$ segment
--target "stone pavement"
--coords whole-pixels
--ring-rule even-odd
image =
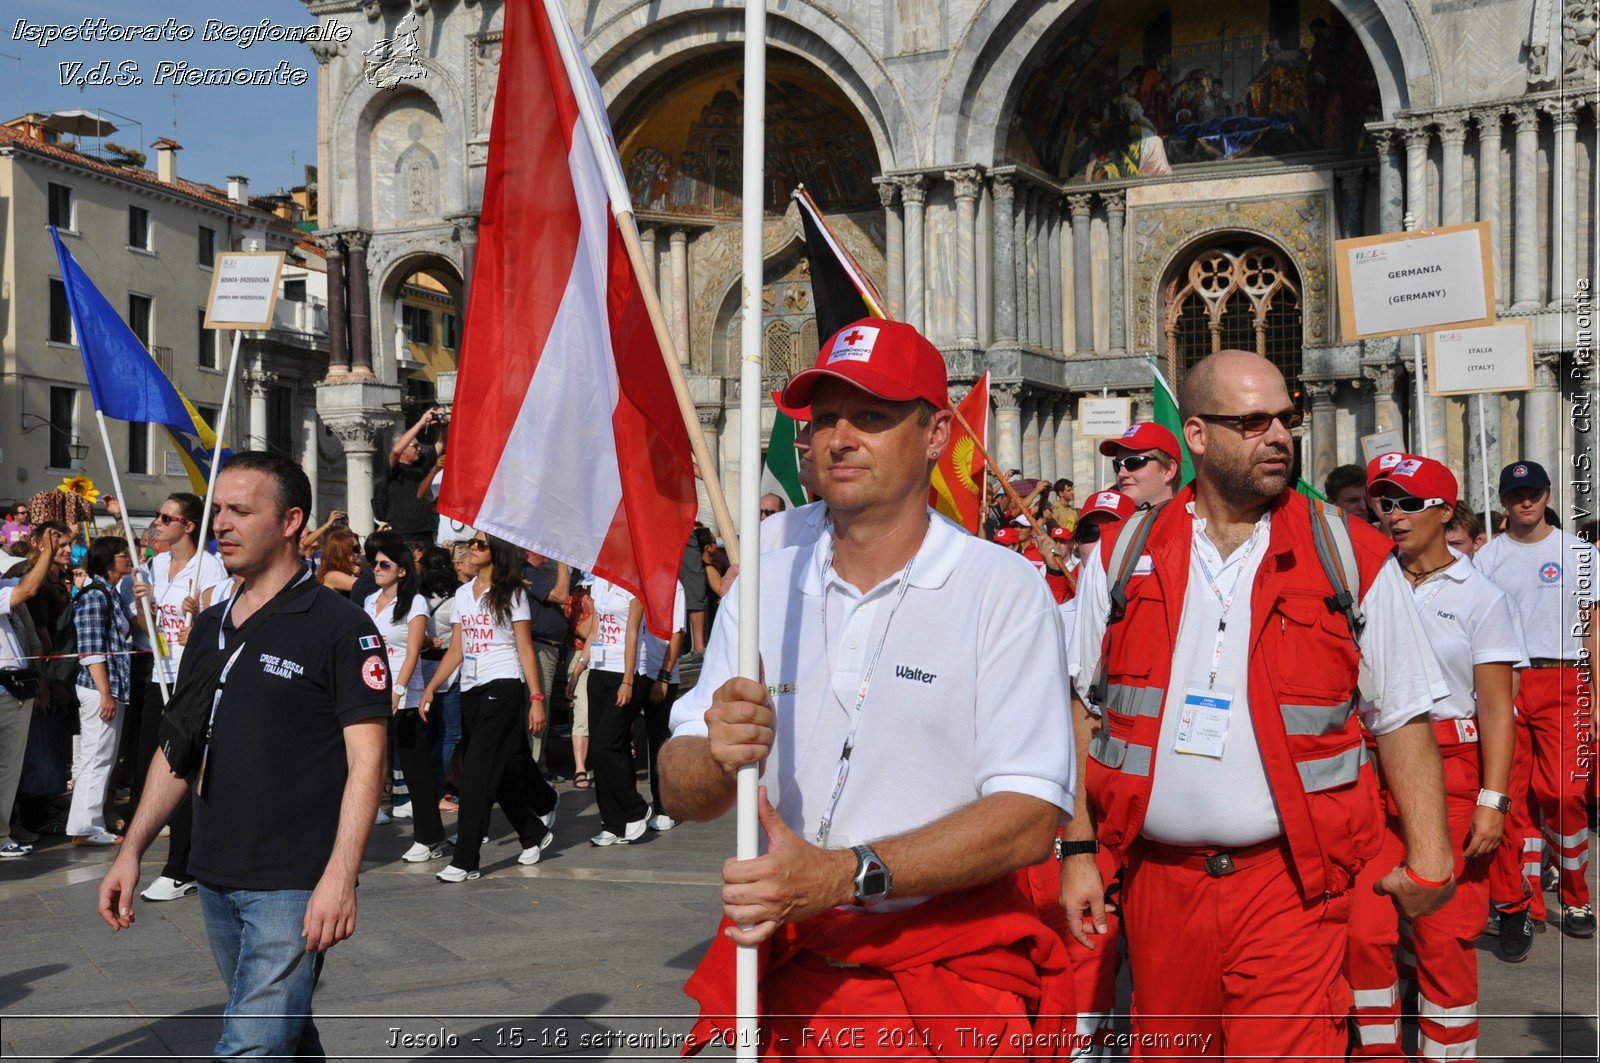
[[[361,885],[358,931],[329,953],[316,1001],[317,1022],[331,1059],[398,1059],[674,1056],[691,1024],[692,1004],[680,991],[717,925],[719,864],[733,849],[732,821],[686,825],[633,847],[592,848],[585,840],[600,828],[591,794],[564,787],[555,843],[536,868],[517,866],[518,845],[497,813],[480,881],[442,886],[431,877],[444,861],[412,866],[397,860],[410,842],[408,822],[376,827]],[[0,863],[0,1059],[207,1058],[218,1033],[223,989],[205,941],[198,902],[138,903],[135,927],[116,935],[95,915],[98,882],[112,854],[53,842],[28,859]],[[1565,939],[1555,927],[1537,939],[1531,960],[1515,968],[1484,954],[1481,1059],[1595,1058],[1596,944]],[[146,859],[143,887],[158,872],[162,841]]]

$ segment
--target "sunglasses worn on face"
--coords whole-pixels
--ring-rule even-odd
[[[763,508],[759,511],[763,517],[769,517],[777,514],[780,510]]]
[[[1223,424],[1231,426],[1247,437],[1261,434],[1268,430],[1274,420],[1280,421],[1286,429],[1292,430],[1299,427],[1303,422],[1303,415],[1297,408],[1273,413],[1256,413],[1241,415],[1197,414],[1199,418],[1209,423]]]
[[[383,559],[374,562],[374,569],[381,571],[387,571],[397,567],[395,563],[389,560]]]
[[[163,513],[158,513],[155,520],[162,525],[167,525],[175,523],[182,523],[187,522],[187,518],[180,516],[174,516]]]
[[[489,544],[486,540],[475,539],[470,541],[469,546],[476,549],[487,550],[489,549]]]
[[[1387,515],[1397,509],[1404,514],[1412,515],[1419,514],[1432,507],[1442,507],[1446,504],[1439,498],[1419,498],[1407,496],[1402,498],[1380,497],[1374,500],[1380,512]]]
[[[1121,456],[1113,458],[1111,462],[1114,471],[1118,472],[1123,471],[1135,472],[1149,464],[1157,460],[1153,455],[1137,454],[1128,456]]]

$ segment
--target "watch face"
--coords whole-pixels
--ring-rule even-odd
[[[867,871],[863,877],[863,895],[870,897],[885,894],[889,887],[888,875],[886,871],[881,869]]]

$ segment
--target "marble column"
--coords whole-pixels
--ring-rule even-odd
[[[956,347],[971,349],[977,348],[977,261],[976,226],[977,198],[980,188],[981,172],[974,167],[945,171],[944,176],[953,186],[957,211],[956,254],[957,258]]]
[[[1366,167],[1356,164],[1335,169],[1337,188],[1337,206],[1341,239],[1363,235],[1364,194],[1366,183]]]
[[[301,426],[299,445],[299,462],[310,483],[312,494],[312,514],[322,514],[318,504],[319,484],[319,442],[320,426],[316,409],[315,388],[310,382],[302,382],[296,392],[300,404]]]
[[[670,332],[679,362],[684,365],[690,364],[689,330],[689,279],[686,229],[675,227],[669,230],[669,255],[671,271],[671,295],[669,311]]]
[[[1091,194],[1075,194],[1067,197],[1072,220],[1074,263],[1074,290],[1075,346],[1079,353],[1092,353],[1094,346],[1092,263],[1090,244],[1090,221],[1093,199]]]
[[[346,476],[346,508],[351,529],[362,535],[370,534],[374,527],[372,504],[375,486],[374,473],[374,458],[377,452],[379,437],[390,425],[370,419],[342,419],[331,422],[328,426],[342,444],[345,454]]]
[[[994,221],[995,346],[1013,346],[1017,341],[1017,297],[1013,209],[1014,193],[1014,180],[1011,174],[997,174],[991,177]]]
[[[1430,142],[1429,122],[1425,119],[1409,119],[1401,123],[1401,132],[1404,139],[1406,163],[1405,198],[1405,210],[1414,217],[1417,228],[1422,229],[1433,227],[1434,223],[1427,187],[1427,164]]]
[[[1378,225],[1381,232],[1390,233],[1401,231],[1404,197],[1404,189],[1401,171],[1393,150],[1396,132],[1393,128],[1379,128],[1372,131],[1379,162],[1379,196]]]
[[[1337,444],[1335,399],[1338,386],[1335,381],[1307,381],[1305,385],[1311,400],[1311,449],[1308,480],[1320,487],[1328,473],[1339,464],[1339,449]]]
[[[1054,395],[1046,395],[1039,400],[1040,414],[1039,471],[1040,477],[1053,483],[1057,475],[1056,452],[1054,442],[1057,431],[1057,421],[1059,414],[1059,403]]]
[[[1460,225],[1465,219],[1463,178],[1466,124],[1464,115],[1454,112],[1440,115],[1436,123],[1441,147],[1441,207],[1440,217],[1442,226]]]
[[[1048,348],[1053,351],[1063,351],[1067,347],[1062,334],[1064,320],[1063,307],[1064,290],[1061,246],[1062,214],[1059,196],[1052,191],[1047,197],[1047,238],[1043,248],[1046,264],[1047,289],[1046,293],[1050,338]]]
[[[1502,463],[1500,440],[1501,430],[1501,399],[1500,394],[1466,395],[1467,425],[1465,476],[1462,488],[1469,505],[1476,512],[1485,512],[1496,500],[1497,482]],[[1484,467],[1488,470],[1490,499],[1485,500],[1482,484]],[[1480,447],[1480,424],[1482,425],[1487,451]]]
[[[1557,361],[1554,357],[1535,356],[1535,387],[1524,394],[1523,449],[1517,458],[1538,462],[1551,472],[1553,481],[1562,481],[1567,470],[1558,463],[1561,433],[1568,420],[1561,416],[1561,395]]]
[[[1042,262],[1040,228],[1040,221],[1043,210],[1041,190],[1029,185],[1026,189],[1026,225],[1025,229],[1026,279],[1028,321],[1027,336],[1029,345],[1040,348],[1045,346],[1045,331],[1043,322],[1041,293],[1042,285],[1041,274]]]
[[[898,185],[890,180],[880,180],[877,184],[880,201],[885,213],[887,293],[890,315],[897,319],[903,319],[905,314],[904,241],[903,222],[895,201],[899,190]]]
[[[1040,430],[1041,410],[1038,396],[1028,391],[1021,398],[1022,418],[1022,432],[1021,469],[1025,477],[1034,478],[1039,477],[1040,461]]]
[[[371,348],[370,305],[366,264],[366,252],[371,233],[359,230],[350,230],[344,233],[348,250],[348,309],[351,337],[352,372],[361,375],[374,375]]]
[[[1000,468],[998,472],[1002,475],[1010,469],[1019,469],[1023,467],[1022,456],[1021,385],[1013,383],[991,385],[991,398],[995,412],[995,442],[994,457]]]
[[[470,301],[470,288],[475,268],[475,259],[478,240],[478,229],[479,219],[477,213],[463,213],[447,216],[455,224],[455,237],[461,243],[462,265],[462,294],[459,310],[464,320]]]
[[[257,366],[245,375],[244,382],[248,390],[249,413],[249,430],[247,438],[251,450],[268,450],[268,394],[277,377],[261,369],[258,358]]]
[[[1400,432],[1403,439],[1407,438],[1406,426],[1401,415],[1401,408],[1396,396],[1397,370],[1393,363],[1362,366],[1362,376],[1372,384],[1373,432],[1392,430]]]
[[[1512,312],[1525,312],[1541,306],[1538,255],[1538,192],[1537,188],[1539,112],[1530,104],[1510,108],[1516,131],[1514,151],[1512,282]]]
[[[660,286],[659,265],[657,245],[657,228],[650,224],[644,224],[639,227],[639,237],[642,256],[649,281],[652,287],[656,289],[659,298]]]
[[[699,426],[705,441],[709,458],[714,470],[719,478],[726,482],[722,467],[720,451],[720,429],[722,414],[721,408],[716,406],[696,406],[696,412]],[[711,508],[709,496],[700,477],[696,477],[695,483],[700,506],[701,521],[709,527],[715,527],[715,520],[708,517]],[[731,529],[717,529],[722,535],[731,534]]]
[[[1124,289],[1125,285],[1125,241],[1124,228],[1126,208],[1126,193],[1122,191],[1103,192],[1101,199],[1107,213],[1109,254],[1109,353],[1113,358],[1126,354],[1126,330]]]
[[[1056,478],[1076,479],[1074,474],[1073,431],[1073,422],[1075,414],[1075,398],[1070,394],[1065,394],[1059,402],[1060,409],[1054,442],[1056,462]]]
[[[317,242],[326,252],[328,321],[329,333],[329,376],[348,373],[350,366],[350,354],[347,343],[346,302],[346,285],[342,236],[337,231],[316,237]]]
[[[904,209],[905,273],[905,320],[920,332],[926,334],[925,298],[926,294],[924,252],[925,248],[924,213],[926,190],[926,178],[918,173],[900,178],[900,187]]]
[[[1505,306],[1509,300],[1509,278],[1505,271],[1501,244],[1502,224],[1500,215],[1501,195],[1502,109],[1492,108],[1475,114],[1478,146],[1477,165],[1477,220],[1488,222],[1491,234],[1490,243],[1498,304]]]
[[[1015,190],[1013,224],[1013,263],[1016,280],[1017,334],[1020,346],[1031,346],[1034,341],[1029,322],[1028,307],[1029,276],[1027,271],[1028,215],[1029,185],[1018,181]]]
[[[1554,307],[1571,306],[1575,300],[1575,288],[1578,277],[1578,175],[1579,161],[1576,138],[1579,98],[1574,96],[1546,101],[1543,106],[1552,123],[1554,151],[1550,161],[1552,184],[1550,203],[1550,238],[1551,250],[1549,306]],[[1571,343],[1570,331],[1564,329],[1561,343],[1565,347]],[[1591,7],[1590,19],[1595,15]]]

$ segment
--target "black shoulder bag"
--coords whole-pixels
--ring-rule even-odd
[[[211,722],[224,674],[248,639],[285,605],[304,594],[313,593],[319,584],[305,569],[236,630],[219,652],[210,655],[188,675],[173,692],[162,717],[159,734],[160,746],[174,775],[190,779],[201,768],[211,729]]]

